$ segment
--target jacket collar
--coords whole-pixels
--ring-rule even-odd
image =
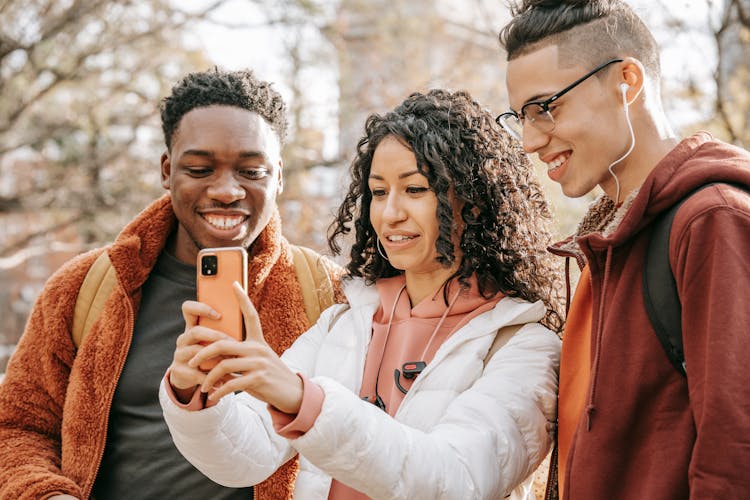
[[[750,170],[737,167],[747,163],[747,152],[735,147],[713,139],[707,132],[699,132],[683,140],[656,165],[640,187],[628,196],[620,207],[615,207],[613,201],[605,195],[600,196],[591,206],[574,235],[550,247],[554,254],[580,257],[578,245],[579,240],[587,239],[596,247],[617,246],[627,241],[660,214],[701,186],[713,182],[725,182],[740,185],[750,186]]]
[[[540,321],[546,312],[546,308],[541,301],[531,303],[517,298],[505,297],[496,304],[494,308],[477,316],[448,339],[440,349],[453,343],[461,342],[473,338],[493,334],[500,328],[504,326]],[[380,297],[375,286],[366,284],[362,278],[350,278],[344,284],[344,292],[353,312],[357,311],[369,328],[365,328],[370,335],[373,315],[380,305]]]

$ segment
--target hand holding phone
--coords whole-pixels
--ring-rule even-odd
[[[200,251],[198,255],[197,270],[197,301],[208,305],[221,315],[218,319],[203,317],[199,318],[199,324],[226,334],[240,341],[244,340],[244,320],[238,303],[233,291],[233,283],[238,281],[246,294],[247,290],[247,253],[243,247],[226,247],[224,248],[207,248]],[[199,365],[201,370],[210,370],[219,362],[216,358]]]

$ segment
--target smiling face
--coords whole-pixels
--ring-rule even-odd
[[[620,157],[629,148],[630,136],[624,114],[616,68],[618,64],[613,64],[598,75],[587,79],[549,106],[555,125],[553,131],[543,133],[526,120],[523,130],[523,147],[529,153],[536,153],[543,162],[547,164],[549,177],[560,184],[564,193],[571,197],[578,197],[590,192],[598,184],[609,194],[615,191],[614,180],[608,170],[609,165]],[[544,99],[553,95],[593,69],[579,65],[562,68],[558,62],[558,46],[548,45],[510,61],[507,70],[507,88],[512,109],[519,110],[527,102]],[[625,160],[617,166],[618,172],[627,169]]]
[[[405,272],[408,282],[415,277],[437,285],[442,284],[455,270],[457,265],[447,269],[437,261],[436,243],[439,233],[437,217],[438,198],[431,189],[427,178],[418,171],[415,154],[392,135],[381,140],[374,153],[368,183],[372,196],[370,204],[370,221],[392,266]],[[461,256],[456,247],[457,263]]]
[[[172,251],[176,258],[188,264],[194,264],[199,249],[211,247],[242,246],[248,248],[269,222],[276,209],[276,196],[282,191],[282,163],[280,159],[280,143],[278,137],[266,121],[254,112],[231,106],[210,106],[195,109],[184,115],[172,139],[171,150],[162,157],[161,173],[163,188],[170,190],[174,212],[179,222],[176,235],[172,240]]]

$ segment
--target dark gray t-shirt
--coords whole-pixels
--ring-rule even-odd
[[[99,499],[234,499],[252,499],[252,488],[238,489],[226,488],[211,481],[184,459],[174,445],[163,417],[158,398],[159,385],[173,357],[176,339],[185,329],[180,307],[185,300],[196,300],[196,267],[185,265],[163,251],[142,290],[142,299],[129,352],[115,392],[110,413],[107,440],[103,458],[92,494]]]

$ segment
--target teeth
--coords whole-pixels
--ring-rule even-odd
[[[208,214],[202,215],[206,221],[213,226],[219,229],[227,230],[232,229],[244,221],[244,216],[220,216]]]
[[[387,237],[388,240],[393,242],[409,240],[414,238],[413,236],[397,235],[392,235]]]
[[[560,155],[557,157],[552,161],[547,164],[550,171],[558,168],[568,159],[568,155]]]

